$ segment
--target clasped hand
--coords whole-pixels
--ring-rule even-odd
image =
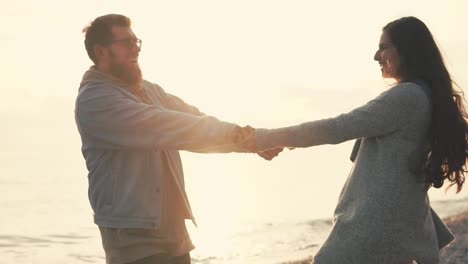
[[[283,147],[277,147],[265,150],[258,150],[256,142],[255,129],[249,126],[239,128],[235,131],[234,142],[239,146],[247,150],[257,154],[266,160],[271,160],[275,157],[279,155],[279,153],[283,151]]]

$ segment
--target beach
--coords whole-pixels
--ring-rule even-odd
[[[459,264],[466,263],[468,258],[468,211],[464,211],[466,212],[445,219],[446,223],[454,234],[456,240],[446,247],[441,251],[440,264]]]
[[[457,215],[445,218],[444,221],[455,235],[455,240],[445,248],[441,250],[440,259],[440,264],[466,264],[468,257],[468,210]],[[302,260],[286,262],[282,264],[310,264],[312,257]]]
[[[7,199],[1,202],[4,213],[0,219],[0,247],[1,263],[30,264],[78,263],[97,264],[105,262],[99,231],[89,218],[90,210],[85,197],[78,199],[79,195],[64,187],[66,180],[51,183],[34,185],[34,189],[43,196],[33,195],[27,199],[11,201]],[[330,218],[317,218],[312,217],[296,220],[227,222],[209,226],[203,218],[199,227],[194,234],[202,238],[195,242],[197,248],[191,252],[193,264],[280,264],[278,263],[299,264],[311,263],[311,256],[316,253],[328,234],[332,224]],[[456,240],[442,251],[441,263],[467,263],[461,260],[468,257],[468,198],[434,201],[430,204],[445,221],[456,236]],[[0,186],[0,192],[11,198],[18,197],[11,194],[18,182],[10,181]],[[35,195],[33,191],[26,189],[21,197],[27,197],[27,191]],[[48,191],[51,187],[62,192],[57,196],[57,192]],[[72,190],[78,193],[79,187]]]

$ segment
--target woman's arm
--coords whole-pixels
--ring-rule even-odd
[[[352,139],[372,137],[386,135],[394,132],[400,129],[406,125],[409,115],[423,105],[428,103],[426,96],[420,87],[412,83],[402,83],[390,89],[371,101],[360,107],[355,109],[348,113],[342,114],[337,117],[308,122],[295,126],[286,127],[275,129],[256,129],[256,143],[258,150],[263,150],[278,146],[283,147],[306,147],[325,144],[337,144]]]

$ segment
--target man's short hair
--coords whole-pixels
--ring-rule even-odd
[[[97,18],[84,28],[82,32],[85,33],[85,44],[86,50],[90,59],[97,65],[97,58],[94,52],[94,47],[96,44],[105,45],[110,45],[113,38],[112,31],[113,26],[129,27],[131,26],[131,22],[129,18],[125,16],[117,14],[108,14]]]

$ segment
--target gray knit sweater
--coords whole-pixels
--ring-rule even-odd
[[[421,86],[414,83],[401,83],[386,91],[363,106],[334,118],[325,119],[277,129],[257,129],[257,144],[259,149],[266,149],[277,146],[300,147],[307,147],[325,144],[335,144],[354,139],[362,139],[360,147],[348,179],[343,188],[333,217],[334,225],[328,237],[314,258],[314,263],[321,264],[391,264],[400,263],[414,259],[425,264],[435,264],[439,262],[439,249],[453,240],[453,236],[436,214],[431,210],[424,182],[423,162],[429,146],[429,130],[431,119],[431,102]]]

